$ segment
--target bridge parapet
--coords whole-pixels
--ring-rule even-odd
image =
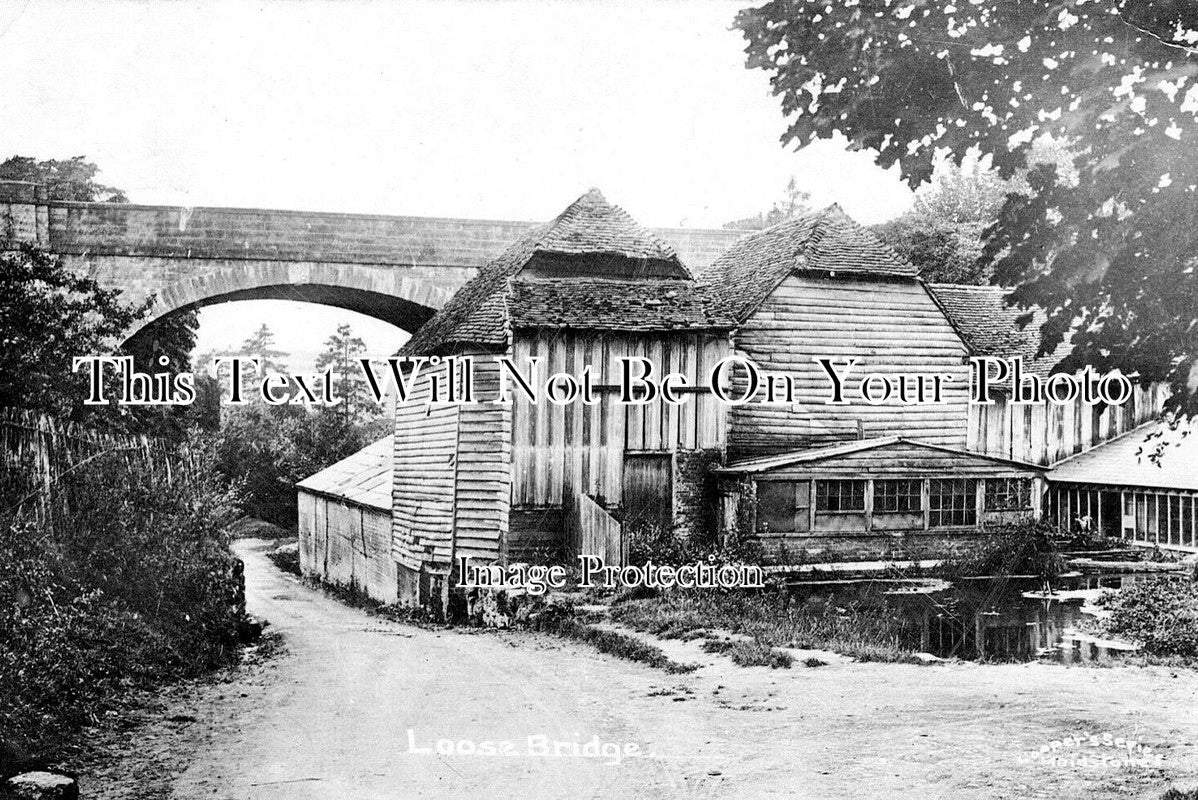
[[[157,297],[151,316],[138,328],[167,313],[226,301],[267,298],[291,298],[352,308],[413,331],[483,265],[524,234],[534,222],[211,207],[184,207],[47,200],[44,186],[28,182],[0,181],[0,250],[32,243],[61,256],[70,268],[88,272],[105,285],[124,290],[129,298]],[[658,229],[653,232],[675,247],[684,263],[696,273],[728,249],[744,232],[712,229]]]

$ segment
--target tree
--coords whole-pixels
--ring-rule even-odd
[[[49,200],[125,203],[129,200],[122,190],[95,182],[98,167],[83,156],[78,156],[64,160],[51,159],[40,161],[24,156],[13,156],[0,164],[0,180],[30,181],[45,185]]]
[[[338,395],[342,400],[340,411],[347,424],[358,424],[376,415],[377,407],[369,393],[358,359],[366,353],[366,344],[360,337],[354,336],[350,324],[341,324],[325,343],[325,348],[316,361],[316,370],[332,369],[336,378]]]
[[[987,159],[973,157],[959,164],[947,158],[938,159],[930,182],[919,188],[913,208],[895,219],[872,228],[880,238],[918,268],[922,278],[929,282],[984,284],[989,282],[989,272],[980,261],[983,252],[985,231],[995,222],[1007,194],[1020,188],[1018,179],[1004,180],[990,166]]]
[[[783,140],[803,145],[840,130],[857,149],[872,148],[881,167],[897,163],[913,188],[930,176],[936,152],[943,149],[959,162],[972,147],[990,157],[1003,179],[1025,170],[1026,190],[1006,197],[996,224],[987,229],[982,257],[997,283],[1017,286],[1010,298],[1014,303],[1040,305],[1049,312],[1042,347],[1050,351],[1070,328],[1077,327],[1068,367],[1085,363],[1140,372],[1146,380],[1170,380],[1175,409],[1198,412],[1198,396],[1189,378],[1198,372],[1198,272],[1193,267],[1198,245],[1198,161],[1193,156],[1198,127],[1198,6],[1188,0],[993,0],[941,4],[920,0],[864,0],[856,4],[780,0],[738,13],[735,24],[747,38],[748,67],[766,69],[790,123]],[[1033,143],[1044,134],[1068,147],[1076,173],[1075,185],[1056,162],[1040,163],[1033,154]]]
[[[81,402],[87,395],[87,374],[72,371],[75,356],[112,354],[129,326],[143,315],[149,304],[136,305],[123,302],[120,290],[103,288],[96,281],[66,269],[59,259],[28,245],[21,250],[0,253],[0,407],[20,407],[38,410],[67,419],[78,419],[90,409]]]
[[[763,230],[785,220],[794,218],[811,209],[811,197],[810,193],[799,188],[796,178],[792,176],[787,185],[785,198],[780,203],[775,202],[769,211],[747,218],[730,222],[723,225],[724,229],[751,230]]]

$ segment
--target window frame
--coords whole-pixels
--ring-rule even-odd
[[[904,514],[917,515],[922,515],[924,508],[923,478],[880,478],[873,481],[873,514],[894,515]],[[900,484],[904,490],[891,493],[879,490],[893,487],[897,489]],[[888,508],[886,503],[891,500],[895,501],[895,508]],[[904,499],[909,507],[904,507]],[[913,500],[915,505],[910,505]]]
[[[867,507],[868,481],[864,479],[816,479],[814,505],[816,514],[831,515],[865,515]],[[846,497],[851,501],[860,498],[860,507],[844,508],[844,501]],[[837,508],[833,509],[829,505],[833,496],[836,500]],[[834,494],[828,491],[833,486],[836,490]],[[843,491],[847,487],[849,492]]]
[[[945,478],[929,478],[928,493],[928,528],[947,528],[978,527],[978,478],[967,478],[947,477]],[[943,486],[960,487],[960,491],[951,491],[947,493],[936,491]],[[958,497],[962,499],[960,504],[953,502]],[[946,498],[950,501],[947,506],[943,503]],[[958,514],[962,521],[957,521]]]
[[[1033,483],[1030,477],[1011,476],[1007,477],[994,477],[986,478],[983,490],[983,511],[989,513],[1018,512],[1033,510]],[[992,505],[992,501],[999,497],[1007,499],[1003,505]],[[1001,492],[994,489],[999,486],[1005,487]],[[1010,503],[1013,496],[1015,504]]]

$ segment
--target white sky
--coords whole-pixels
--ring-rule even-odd
[[[84,154],[102,167],[101,181],[123,188],[134,202],[546,220],[593,184],[647,226],[712,227],[762,211],[781,198],[792,174],[820,205],[836,201],[864,224],[900,214],[911,200],[896,171],[882,172],[867,154],[846,154],[842,144],[821,143],[799,153],[778,143],[785,124],[764,72],[744,69],[742,37],[728,27],[741,2],[315,2],[156,2],[152,0],[0,0],[0,159],[16,154],[47,158]],[[262,301],[210,307],[202,312],[201,350],[235,345],[266,320],[291,350],[315,350],[343,316],[381,353],[396,345],[394,329],[323,307]]]

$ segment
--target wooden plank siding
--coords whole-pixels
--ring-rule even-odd
[[[963,447],[966,439],[969,374],[966,347],[923,285],[913,280],[863,280],[789,275],[744,323],[735,336],[737,352],[753,360],[760,369],[793,375],[797,403],[793,405],[746,404],[732,409],[728,448],[731,459],[783,452],[857,437],[859,429],[866,438],[899,435],[945,445]],[[902,405],[896,398],[883,405],[868,405],[855,389],[862,377],[874,371],[890,374],[902,371],[915,375],[953,374],[955,383],[947,385],[944,404]],[[851,374],[847,405],[823,405],[832,390],[825,372],[812,358],[827,356],[839,361],[854,357],[859,360]],[[736,376],[734,390],[743,391],[744,375]]]
[[[560,507],[575,491],[587,494],[611,506],[620,503],[625,451],[672,452],[679,449],[719,448],[724,444],[726,407],[705,390],[695,391],[682,407],[667,406],[659,399],[646,405],[621,405],[613,388],[620,382],[620,357],[643,356],[653,361],[655,378],[674,371],[684,373],[692,386],[706,387],[708,370],[730,351],[726,338],[702,334],[635,334],[551,331],[517,334],[513,349],[514,363],[523,371],[531,358],[539,357],[538,378],[543,382],[560,371],[578,376],[586,365],[591,365],[597,403],[588,406],[580,400],[560,407],[543,398],[535,405],[521,393],[514,393],[511,411],[512,504],[518,507]]]
[[[460,406],[428,403],[431,376],[438,375],[443,383],[446,379],[446,366],[437,367],[426,366],[407,400],[396,403],[395,426],[395,462],[393,484],[392,549],[395,560],[408,569],[418,570],[426,563],[450,564],[452,556],[452,538]]]
[[[995,403],[970,405],[967,448],[973,451],[1044,465],[1050,465],[1122,434],[1161,415],[1168,391],[1164,384],[1142,385],[1136,382],[1132,399],[1121,405],[1101,408],[1084,404],[1080,396],[1072,403],[1063,405],[1046,402],[1038,404],[1012,404],[1006,394],[993,394]]]
[[[454,540],[453,557],[466,556],[482,560],[496,560],[501,557],[502,543],[507,539],[511,490],[511,407],[496,403],[486,402],[460,406],[458,414],[457,469],[455,493]],[[498,393],[499,366],[490,355],[476,355],[473,371],[476,397],[493,399]]]
[[[1036,469],[961,452],[954,452],[907,442],[899,442],[884,448],[868,449],[819,460],[777,467],[759,476],[758,480],[791,480],[815,478],[840,479],[862,479],[868,477],[908,477],[923,476],[946,477],[970,477],[1011,476],[1036,473]]]

